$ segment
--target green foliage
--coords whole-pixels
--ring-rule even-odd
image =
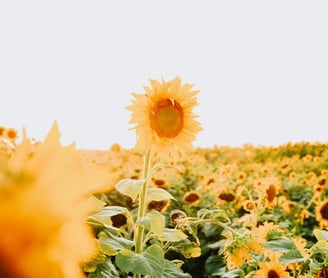
[[[165,263],[164,254],[161,248],[157,245],[153,245],[148,247],[145,251],[139,254],[127,249],[122,250],[118,253],[116,257],[115,262],[120,269],[122,271],[126,273],[133,273],[138,274],[149,275],[154,278],[161,278],[164,272],[165,268]]]
[[[161,237],[163,233],[165,226],[165,218],[162,214],[155,210],[152,210],[145,216],[143,218],[139,219],[139,224],[147,228],[148,231],[152,233],[158,237]]]
[[[117,269],[110,259],[105,259],[107,260],[103,263],[98,265],[95,271],[89,273],[88,278],[122,278],[122,277]]]
[[[279,262],[283,264],[291,264],[303,262],[307,260],[307,258],[304,258],[300,252],[301,251],[297,250],[293,249],[294,250],[291,250],[282,255],[279,259]]]
[[[147,201],[159,201],[173,199],[175,198],[167,191],[163,189],[159,188],[148,188],[147,191]]]
[[[328,266],[328,232],[321,228],[327,228],[325,222],[321,223],[317,216],[319,203],[328,198],[327,180],[328,158],[327,145],[300,143],[271,148],[247,146],[239,149],[227,148],[196,150],[197,158],[179,162],[176,169],[180,169],[175,176],[171,174],[163,183],[166,189],[149,186],[153,176],[167,166],[156,164],[142,180],[124,179],[116,185],[116,190],[98,197],[108,204],[103,210],[89,217],[88,222],[96,232],[101,256],[85,266],[85,271],[93,275],[99,275],[101,271],[110,277],[133,277],[234,277],[253,277],[263,264],[270,262],[272,254],[279,257],[279,263],[283,266],[288,265],[288,275],[295,278],[312,277]],[[147,205],[153,201],[168,201],[167,210],[148,209]],[[200,201],[195,203],[185,202],[184,197],[189,192],[198,192]],[[234,262],[233,257],[240,247],[243,260],[239,265],[228,265],[228,260]],[[136,234],[139,230],[143,233],[142,252],[136,252]],[[138,214],[141,196],[145,197],[143,215]],[[271,230],[258,232],[267,223],[273,225]],[[276,190],[265,188],[270,181],[277,184]],[[273,192],[273,203],[268,203],[268,191]],[[253,204],[249,209],[244,206],[245,200]],[[304,246],[297,241],[301,236],[305,241]],[[154,259],[154,252],[159,256]],[[142,191],[146,184],[146,191]]]
[[[162,277],[165,278],[190,278],[192,277],[190,274],[186,273],[184,273],[178,265],[178,263],[174,263],[174,261],[165,260],[165,268]]]
[[[131,250],[134,246],[134,242],[125,238],[113,235],[110,231],[105,231],[107,232],[101,232],[98,236],[98,237],[100,248],[106,256],[112,256],[117,255],[118,252],[122,250],[127,249]]]
[[[289,239],[282,239],[278,240],[274,240],[264,243],[264,247],[276,252],[287,252],[295,248],[295,245],[293,241]]]
[[[176,227],[172,228],[166,228],[166,217],[158,211],[154,209],[147,211],[146,206],[149,202],[155,201],[172,200],[176,199],[169,192],[161,188],[148,188],[148,184],[150,177],[141,180],[129,179],[123,179],[116,184],[114,193],[118,193],[128,197],[134,202],[139,201],[139,208],[138,212],[133,208],[129,209],[118,205],[107,205],[100,211],[92,215],[88,218],[88,222],[94,229],[97,233],[97,237],[100,251],[99,259],[92,262],[85,266],[85,271],[89,273],[89,277],[100,277],[102,274],[105,277],[116,277],[117,274],[123,277],[127,277],[132,274],[137,277],[144,276],[155,277],[190,277],[190,275],[185,273],[181,270],[181,264],[172,263],[176,260],[169,261],[165,257],[165,253],[172,248],[179,245],[179,251],[183,253],[187,257],[195,257],[200,255],[200,247],[196,244],[188,239],[188,235],[181,229]],[[138,233],[145,234],[141,238],[141,251],[138,252]],[[110,201],[111,197],[107,195],[99,199]],[[158,164],[149,172],[152,173],[161,166]]]
[[[115,187],[117,191],[121,192],[120,193],[129,197],[133,200],[131,201],[136,201],[137,197],[139,196],[142,185],[146,182],[143,180],[127,179],[123,179],[117,183]]]

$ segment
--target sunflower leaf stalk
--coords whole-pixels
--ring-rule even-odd
[[[146,210],[147,189],[148,187],[148,179],[147,179],[150,167],[151,161],[151,150],[148,150],[145,155],[143,175],[144,181],[142,185],[141,190],[139,197],[138,215],[137,217],[135,235],[134,239],[135,243],[135,249],[136,253],[141,253],[143,250],[143,246],[144,226],[140,224],[140,220],[145,216]]]

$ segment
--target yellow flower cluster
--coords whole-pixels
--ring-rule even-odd
[[[0,127],[0,140],[2,139],[6,139],[13,142],[18,138],[18,134],[16,130],[13,128],[8,128],[1,126]]]
[[[216,146],[212,148],[198,148],[189,154],[187,158],[175,162],[173,168],[162,168],[158,171],[154,171],[150,186],[155,187],[165,188],[177,199],[164,208],[170,211],[177,209],[186,211],[187,215],[194,215],[202,208],[214,208],[223,209],[237,229],[246,229],[248,232],[240,237],[229,235],[224,244],[223,253],[228,269],[240,268],[244,265],[254,260],[253,253],[263,257],[254,268],[254,277],[287,277],[293,271],[298,271],[298,264],[281,264],[278,259],[285,253],[270,249],[266,244],[279,239],[291,239],[292,251],[301,255],[304,260],[310,256],[308,248],[314,241],[307,242],[306,238],[310,238],[314,229],[328,228],[328,150],[326,144],[312,144],[305,142],[294,144],[289,144],[276,147],[257,147],[250,145],[246,145],[240,148],[220,147]],[[142,156],[137,152],[121,149],[115,144],[108,153],[108,168],[115,161],[115,172],[122,178],[141,178],[139,174],[142,163]],[[162,206],[158,211],[164,213]]]

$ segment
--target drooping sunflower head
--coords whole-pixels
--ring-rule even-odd
[[[230,234],[227,234],[227,239],[225,243],[224,248],[223,254],[229,270],[235,268],[239,268],[247,261],[251,259],[251,252],[259,252],[260,250],[259,246],[254,240],[251,234],[247,233],[240,237],[235,237]]]
[[[150,149],[159,156],[165,158],[170,157],[174,159],[178,153],[182,154],[192,149],[192,143],[196,138],[197,133],[202,130],[200,125],[195,118],[197,117],[192,111],[194,107],[198,104],[196,97],[199,91],[192,90],[192,84],[182,84],[180,78],[176,78],[167,82],[163,80],[160,82],[156,80],[150,80],[150,87],[144,87],[146,94],[133,94],[132,104],[126,108],[132,112],[130,123],[135,125],[137,136],[136,149],[144,151]]]

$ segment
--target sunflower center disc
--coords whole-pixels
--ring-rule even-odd
[[[324,220],[328,220],[328,204],[324,204],[322,208],[320,210],[321,215]]]
[[[152,110],[149,114],[151,128],[157,133],[159,137],[171,138],[175,137],[180,133],[183,128],[184,119],[183,118],[183,109],[179,103],[173,102],[169,99],[165,99],[157,102],[154,106]]]
[[[268,275],[269,278],[279,278],[280,276],[277,272],[273,270],[269,270]]]

